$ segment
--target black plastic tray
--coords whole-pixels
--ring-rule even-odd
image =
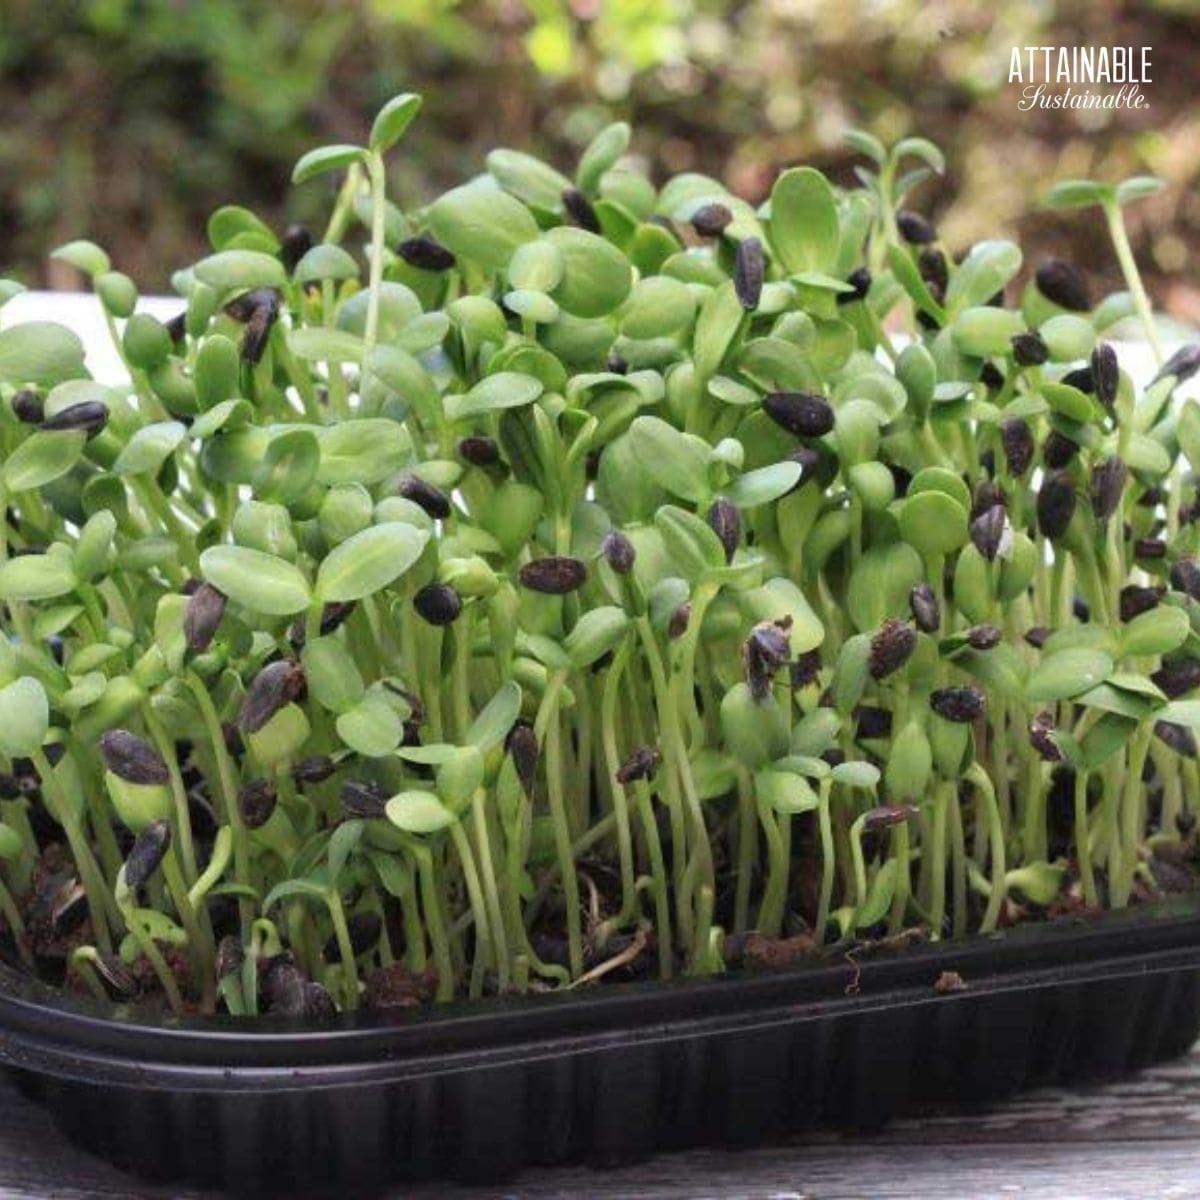
[[[129,1170],[155,1179],[189,1179],[238,1193],[291,1193],[335,1185],[359,1195],[394,1179],[439,1176],[498,1181],[531,1164],[580,1160],[609,1165],[696,1143],[744,1145],[818,1123],[868,1129],[922,1105],[987,1103],[1025,1086],[1111,1077],[1184,1052],[1200,1033],[1200,898],[1090,920],[1027,927],[995,937],[710,980],[611,986],[573,993],[412,1010],[388,1019],[360,1015],[309,1025],[211,1019],[149,1021],[136,1010],[69,1000],[7,968],[0,968],[0,1058],[77,1144]],[[968,988],[941,993],[933,985],[943,970],[958,971]]]

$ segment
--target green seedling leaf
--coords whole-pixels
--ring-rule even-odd
[[[509,280],[513,287],[519,290],[530,290],[547,294],[559,285],[563,277],[565,265],[564,257],[556,245],[548,239],[542,238],[537,241],[520,246],[514,253],[507,270]]]
[[[899,510],[899,521],[901,533],[905,541],[925,557],[950,554],[965,544],[968,538],[968,512],[958,501],[939,491],[927,491],[907,496]]]
[[[72,592],[78,583],[71,553],[59,545],[45,554],[25,555],[9,560],[0,566],[0,601],[37,601],[55,598]]]
[[[717,372],[740,330],[746,315],[732,281],[713,288],[702,302],[693,337],[694,366],[698,379],[705,382]]]
[[[726,496],[741,509],[752,509],[771,502],[791,491],[799,481],[803,470],[797,462],[785,461],[757,469],[740,476],[726,489]]]
[[[312,601],[311,591],[304,575],[295,565],[271,554],[237,545],[218,545],[205,550],[200,556],[200,567],[205,580],[236,602],[253,611],[270,616],[289,616],[304,611]]]
[[[437,770],[437,793],[452,812],[459,814],[466,808],[483,782],[484,774],[484,759],[480,750],[472,745],[456,747]]]
[[[771,194],[770,241],[776,255],[788,273],[811,272],[830,273],[836,260],[839,243],[839,226],[836,202],[830,185],[821,173],[810,167],[798,167],[784,172],[776,181]]]
[[[846,787],[870,791],[874,790],[880,781],[881,775],[879,769],[872,764],[861,760],[841,762],[831,769],[832,778],[834,782]]]
[[[686,284],[667,276],[655,275],[640,280],[635,284],[622,312],[621,331],[627,337],[638,339],[665,337],[678,333],[687,328],[694,318],[696,308],[693,294]]]
[[[428,216],[434,236],[455,255],[476,263],[485,270],[498,271],[503,269],[519,246],[536,239],[539,235],[538,226],[529,210],[518,200],[494,187],[469,184],[445,193],[429,209]]]
[[[11,326],[0,331],[0,380],[15,385],[30,384],[50,387],[65,380],[77,378],[84,374],[84,346],[74,332],[54,322],[34,321]]]
[[[194,270],[197,279],[221,293],[242,289],[283,288],[287,282],[287,274],[281,262],[271,255],[254,250],[225,250],[203,259],[195,265]]]
[[[872,547],[863,554],[852,570],[847,592],[847,608],[857,629],[863,631],[877,629],[886,618],[907,616],[910,589],[924,578],[924,570],[920,555],[906,542],[894,542]]]
[[[381,758],[393,753],[403,736],[403,722],[392,706],[381,695],[369,693],[360,701],[337,716],[335,725],[339,738],[351,749],[367,758]]]
[[[302,156],[295,165],[292,172],[292,183],[297,185],[323,174],[348,169],[352,166],[366,161],[367,153],[363,148],[353,145],[341,144],[315,148]]]
[[[1165,189],[1166,184],[1163,180],[1152,176],[1142,175],[1129,178],[1117,185],[1115,193],[1116,202],[1121,206],[1159,193]]]
[[[1087,358],[1095,347],[1097,336],[1096,326],[1091,321],[1071,313],[1061,313],[1044,322],[1038,331],[1049,352],[1050,360],[1056,362],[1072,362]]]
[[[25,848],[25,843],[20,833],[9,824],[0,821],[0,859],[9,862],[14,862],[20,857]]]
[[[818,796],[804,776],[788,770],[768,769],[758,771],[755,776],[755,786],[758,797],[774,811],[781,814],[793,815],[813,810],[818,806]]]
[[[369,139],[370,150],[382,155],[399,142],[421,109],[422,97],[412,93],[403,93],[392,98],[379,111],[373,123]]]
[[[1021,251],[1015,244],[1005,241],[986,241],[975,244],[951,278],[946,294],[946,309],[952,314],[958,314],[967,309],[986,304],[1014,278],[1020,269],[1022,261]]]
[[[362,700],[365,694],[364,682],[353,657],[343,641],[335,636],[324,636],[307,641],[301,652],[301,661],[304,668],[306,684],[310,695],[325,709],[336,714],[346,713]]]
[[[216,251],[235,247],[252,239],[272,248],[272,252],[278,249],[278,239],[269,226],[253,212],[239,205],[226,205],[216,210],[209,219],[206,230],[210,243]]]
[[[629,431],[629,446],[634,459],[649,479],[676,496],[697,504],[709,493],[708,474],[709,447],[703,440],[684,433],[659,417],[645,416],[634,419]]]
[[[671,559],[684,577],[694,582],[709,572],[723,568],[726,562],[724,546],[709,525],[695,514],[672,505],[665,505],[655,513],[654,523],[661,535]]]
[[[563,193],[571,186],[571,181],[555,169],[532,155],[504,148],[490,151],[486,159],[488,171],[502,188],[536,210],[556,212],[561,210]]]
[[[502,742],[506,737],[520,714],[523,694],[520,685],[513,681],[509,681],[502,685],[472,723],[466,734],[466,741],[484,754]]]
[[[503,371],[485,377],[464,395],[447,397],[445,401],[445,414],[450,421],[469,420],[487,413],[522,407],[535,401],[543,393],[543,385],[539,380],[528,375],[507,371]]]
[[[359,278],[360,270],[355,258],[339,245],[323,243],[314,246],[304,254],[293,270],[293,278],[296,283],[303,285],[328,280],[336,282]],[[314,327],[305,327],[306,333],[315,331]]]
[[[50,257],[55,260],[68,263],[84,274],[94,277],[111,271],[111,261],[107,253],[93,242],[81,239],[70,242],[58,247],[50,252]]]
[[[932,749],[928,737],[918,721],[912,720],[894,737],[885,768],[885,781],[888,794],[894,801],[907,801],[918,803],[926,796],[933,768]]]
[[[38,431],[19,444],[3,464],[3,477],[5,486],[10,493],[43,487],[66,474],[81,458],[87,435],[81,430],[60,431]]]
[[[1092,181],[1084,180],[1067,180],[1057,184],[1047,193],[1042,202],[1045,207],[1055,209],[1087,207],[1104,204],[1113,199],[1115,194],[1112,188]]]
[[[435,794],[427,791],[414,790],[402,792],[394,796],[387,802],[386,813],[389,820],[404,832],[418,835],[433,834],[446,829],[456,823],[457,819],[451,811],[445,807]]]
[[[746,683],[737,683],[726,692],[720,707],[720,723],[726,746],[731,754],[749,769],[756,770],[788,753],[789,735],[783,713],[771,694],[761,703],[755,701]]]
[[[1081,747],[1088,772],[1096,771],[1115,754],[1122,750],[1138,726],[1138,719],[1108,712],[1084,736]]]
[[[1114,667],[1112,657],[1100,650],[1081,647],[1063,650],[1050,655],[1032,672],[1025,686],[1025,697],[1031,703],[1048,702],[1069,699],[1091,689],[1108,678]]]
[[[83,582],[91,582],[103,572],[117,529],[117,520],[113,513],[103,509],[90,517],[80,531],[74,554],[74,567],[77,578]]]
[[[336,883],[349,859],[361,842],[366,826],[364,821],[357,819],[342,822],[333,832],[329,839],[327,850],[327,876]]]
[[[860,929],[870,927],[884,918],[889,910],[895,890],[897,862],[895,858],[889,858],[880,868],[873,879],[866,899],[860,908],[854,914],[855,927]]]
[[[790,743],[792,753],[807,756],[817,756],[836,746],[838,733],[841,727],[841,719],[836,710],[824,707],[818,707],[802,717],[793,728]]]
[[[343,330],[320,327],[302,327],[288,332],[287,338],[288,348],[296,357],[306,361],[323,361],[337,364],[361,362],[364,350],[364,341],[356,335]]]
[[[367,418],[342,422],[322,429],[319,434],[320,454],[317,482],[326,486],[355,483],[371,486],[396,473],[408,463],[413,448],[405,427],[394,421],[382,418]]]
[[[877,165],[883,165],[887,157],[887,152],[882,142],[867,131],[855,128],[843,132],[843,140],[847,145],[858,153],[873,160]]]
[[[615,165],[628,148],[631,134],[629,125],[623,121],[608,125],[596,134],[581,156],[576,175],[576,182],[580,190],[589,195],[595,195],[599,188],[602,177]]]
[[[585,670],[617,646],[625,635],[629,627],[629,618],[623,609],[613,606],[601,606],[584,613],[564,641],[564,647],[573,667],[578,670]]]
[[[178,421],[166,421],[145,426],[135,432],[123,448],[112,468],[115,474],[125,476],[155,474],[183,441],[187,432],[186,427]]]
[[[385,588],[406,572],[419,558],[429,538],[428,532],[402,522],[391,522],[366,529],[348,539],[333,550],[318,569],[315,598],[325,603],[359,600]]]
[[[49,726],[49,706],[47,696],[42,684],[32,677],[22,676],[0,689],[0,752],[8,759],[27,757],[40,748],[45,740]]]
[[[329,893],[327,885],[314,879],[298,878],[283,881],[272,888],[263,901],[262,908],[266,913],[279,901],[290,898],[301,898],[317,900],[323,903],[327,901]]]
[[[1160,605],[1155,608],[1140,614],[1123,627],[1120,640],[1121,655],[1132,657],[1168,654],[1182,646],[1190,631],[1190,624],[1187,613],[1183,609],[1167,605]]]
[[[552,294],[555,301],[568,313],[579,318],[597,318],[613,312],[624,302],[632,286],[632,272],[628,261],[618,249],[602,237],[574,227],[560,226],[545,233],[545,239],[559,251],[563,264],[562,279]]]
[[[1097,416],[1097,408],[1091,398],[1085,393],[1071,385],[1059,382],[1043,382],[1040,388],[1041,394],[1053,411],[1069,420],[1083,424],[1091,422]]]
[[[945,173],[945,159],[940,147],[927,139],[914,136],[903,139],[893,147],[892,157],[898,162],[905,157],[916,157],[926,164],[933,173],[940,175]]]

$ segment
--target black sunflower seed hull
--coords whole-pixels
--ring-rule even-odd
[[[914,245],[927,245],[937,239],[937,231],[933,224],[924,216],[909,210],[899,210],[896,215],[897,228],[902,238],[907,242]]]
[[[428,623],[435,626],[446,626],[456,621],[462,611],[462,600],[458,592],[451,586],[443,583],[432,583],[420,589],[413,598],[413,605],[419,616]]]
[[[766,395],[763,401],[763,409],[772,420],[782,428],[798,437],[818,438],[830,432],[834,428],[835,418],[833,408],[822,396],[804,392],[773,392]]]
[[[561,197],[564,210],[576,225],[590,232],[598,234],[602,231],[601,223],[592,202],[583,192],[576,188],[569,188],[564,190]]]
[[[1119,368],[1116,354],[1112,346],[1107,343],[1099,343],[1093,351],[1090,364],[1094,385],[1095,395],[1105,407],[1111,409],[1116,402],[1119,385]]]
[[[103,734],[100,739],[100,750],[106,766],[113,774],[127,782],[140,785],[163,785],[169,783],[170,777],[167,765],[154,747],[147,742],[126,730],[114,729]]]
[[[1156,607],[1160,601],[1160,591],[1155,587],[1136,585],[1127,585],[1119,592],[1119,614],[1121,622],[1129,622],[1139,615]]]
[[[472,465],[482,467],[492,466],[500,461],[500,449],[495,440],[489,437],[478,435],[472,435],[461,439],[458,444],[458,453],[461,458]]]
[[[1062,308],[1076,312],[1087,312],[1091,307],[1091,296],[1087,278],[1081,269],[1069,261],[1059,258],[1050,258],[1041,263],[1035,274],[1035,284],[1042,295]]]
[[[209,647],[225,612],[227,598],[222,592],[205,581],[192,592],[185,610],[184,623],[185,641],[190,651],[201,653]]]
[[[1200,560],[1193,556],[1188,555],[1179,559],[1172,568],[1170,574],[1170,581],[1172,587],[1196,600],[1200,600]]]
[[[277,802],[277,791],[273,782],[264,778],[245,784],[238,792],[238,806],[244,825],[251,830],[260,828],[269,821],[275,810]]]
[[[22,423],[36,425],[41,423],[44,419],[44,404],[42,398],[35,392],[29,389],[22,389],[14,395],[11,402],[13,413]]]
[[[452,511],[449,499],[440,489],[417,476],[409,476],[399,484],[398,495],[415,503],[434,519],[444,519],[449,517]]]
[[[519,569],[518,578],[521,585],[529,590],[550,595],[563,595],[576,591],[587,582],[587,567],[581,560],[566,556],[547,556],[524,564]]]
[[[539,745],[534,729],[526,721],[520,721],[510,730],[506,747],[515,767],[518,778],[527,796],[532,796],[537,773],[539,757]]]
[[[736,294],[743,308],[748,311],[752,311],[759,305],[765,277],[765,262],[762,244],[758,238],[750,237],[740,243],[735,254],[733,276]]]
[[[69,406],[46,418],[41,423],[40,428],[45,431],[63,431],[82,430],[90,440],[105,428],[109,418],[109,411],[106,405],[99,401],[84,401]]]
[[[727,206],[717,201],[700,206],[693,214],[691,218],[692,227],[699,236],[709,238],[720,237],[733,220],[733,214]]]
[[[1119,509],[1128,475],[1128,468],[1122,459],[1115,455],[1102,460],[1093,467],[1089,482],[1089,495],[1093,512],[1098,521],[1106,521]]]
[[[928,583],[923,582],[913,586],[909,595],[909,605],[911,614],[918,629],[926,633],[936,633],[940,627],[940,611],[934,591]]]
[[[1043,536],[1052,541],[1057,541],[1066,533],[1074,513],[1076,502],[1074,483],[1069,474],[1063,472],[1051,476],[1044,482],[1038,494],[1036,504],[1038,527]]]
[[[1021,418],[1013,418],[1003,422],[1001,426],[1001,441],[1009,473],[1015,477],[1020,477],[1027,471],[1032,463],[1036,447],[1031,427]]]
[[[869,674],[876,680],[882,680],[899,669],[908,661],[916,647],[917,637],[916,631],[905,622],[892,618],[885,622],[871,639],[868,663]]]
[[[1041,365],[1048,361],[1049,351],[1040,334],[1035,331],[1030,331],[1012,336],[1011,341],[1013,358],[1017,365],[1024,367]]]
[[[375,784],[348,780],[343,786],[341,792],[341,807],[343,815],[350,819],[370,820],[385,818],[388,796]]]
[[[453,253],[430,236],[418,236],[401,242],[397,249],[398,254],[405,263],[420,270],[435,272],[442,272],[452,269],[456,264],[456,259]]]
[[[972,723],[984,714],[986,706],[986,697],[980,688],[971,685],[938,689],[930,694],[930,706],[937,715],[948,721],[958,723]]]
[[[740,543],[741,535],[741,516],[737,507],[725,498],[719,498],[710,506],[706,520],[721,542],[725,552],[726,563],[731,562]]]
[[[616,782],[626,785],[636,781],[652,779],[660,765],[662,756],[660,751],[652,747],[640,747],[634,751],[616,771]]]
[[[631,540],[619,530],[611,529],[605,536],[601,544],[601,552],[609,566],[618,575],[628,575],[633,569],[636,559],[636,550]]]
[[[171,829],[168,821],[156,821],[137,836],[124,867],[126,885],[131,891],[135,891],[146,883],[159,868],[170,846],[171,840]]]
[[[1004,537],[1007,521],[1007,512],[1001,504],[995,504],[974,519],[969,525],[969,534],[972,542],[978,551],[990,562],[995,561]]]
[[[286,229],[281,239],[280,258],[289,272],[293,271],[302,258],[314,245],[313,234],[302,224],[293,224]]]
[[[296,662],[281,660],[269,664],[260,670],[246,693],[239,716],[239,726],[244,733],[253,733],[264,727],[280,710],[299,696],[303,688],[304,681],[302,668]]]

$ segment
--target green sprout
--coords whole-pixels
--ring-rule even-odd
[[[299,160],[294,180],[342,175],[323,237],[227,205],[207,225],[211,253],[172,276],[180,313],[165,324],[139,311],[137,289],[91,241],[54,252],[90,281],[129,376],[119,387],[92,380],[74,334],[42,320],[0,329],[0,946],[35,971],[58,959],[71,989],[177,1011],[301,1017],[739,969],[786,941],[818,958],[878,940],[942,940],[1154,900],[1196,877],[1200,706],[1200,406],[1178,393],[1200,366],[1194,346],[1163,359],[1121,214],[1151,183],[1060,185],[1052,205],[1101,204],[1130,293],[1093,303],[1088,274],[1061,258],[1025,268],[1016,244],[990,239],[956,257],[910,198],[945,166],[930,142],[850,137],[872,165],[846,190],[807,166],[785,170],[757,209],[699,174],[652,185],[627,159],[629,128],[600,131],[570,175],[511,148],[492,151],[483,174],[419,207],[390,200],[385,161],[421,108],[410,94],[385,105],[363,145],[324,146]],[[1161,367],[1148,381],[1124,371],[1108,331],[1136,311]]]

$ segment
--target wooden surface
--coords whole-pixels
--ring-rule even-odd
[[[459,1200],[517,1197],[607,1200],[618,1197],[749,1197],[776,1200],[846,1197],[881,1197],[959,1200],[969,1197],[1127,1198],[1200,1197],[1200,1043],[1189,1056],[1112,1085],[1071,1091],[1035,1091],[986,1112],[935,1115],[897,1122],[867,1140],[824,1135],[739,1153],[700,1151],[665,1156],[622,1170],[559,1169],[530,1171],[508,1187],[463,1189],[436,1185],[394,1192],[394,1196]],[[160,1200],[205,1200],[213,1194],[142,1186],[68,1145],[45,1115],[5,1082],[0,1083],[0,1200]]]

